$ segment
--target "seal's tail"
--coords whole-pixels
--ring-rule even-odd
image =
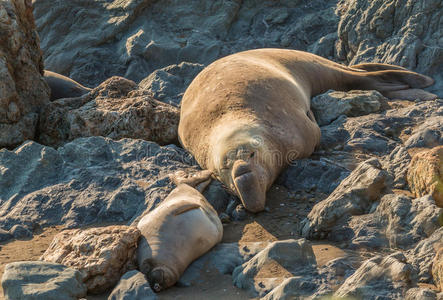
[[[352,72],[356,80],[351,83],[353,88],[356,88],[368,90],[377,90],[385,96],[389,98],[395,98],[407,100],[413,100],[417,99],[424,100],[429,100],[434,99],[438,96],[420,89],[430,86],[435,83],[433,79],[425,75],[410,71],[402,67],[391,65],[375,63],[367,63],[351,66]]]

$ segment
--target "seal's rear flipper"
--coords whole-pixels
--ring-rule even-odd
[[[400,66],[392,65],[388,64],[376,63],[361,63],[363,64],[359,64],[350,66],[350,68],[355,69],[357,69],[370,72],[378,71],[393,70],[403,70],[408,71],[407,69]]]
[[[421,89],[405,89],[407,90],[402,90],[383,92],[382,94],[386,97],[392,99],[397,99],[408,100],[413,101],[417,99],[424,101],[428,101],[433,100],[437,98],[437,95],[428,92]]]

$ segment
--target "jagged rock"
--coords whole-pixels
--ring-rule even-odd
[[[32,233],[29,229],[22,225],[18,224],[15,224],[10,230],[11,235],[16,239],[20,239],[32,237]]]
[[[136,90],[137,86],[134,82],[120,77],[112,77],[83,97],[68,99],[63,99],[52,102],[44,108],[40,120],[40,131],[39,140],[44,144],[57,147],[76,138],[92,136],[105,136],[113,139],[130,138],[137,138],[152,141],[164,145],[178,142],[177,135],[179,116],[178,109],[170,105],[155,100],[149,92]]]
[[[146,90],[153,94],[154,98],[160,101],[174,106],[179,107],[183,94],[188,86],[196,76],[204,67],[202,64],[183,62],[177,65],[172,65],[155,71],[139,83],[139,89]]]
[[[437,206],[443,207],[443,146],[439,146],[430,150],[417,153],[413,158],[409,166],[407,177],[408,182],[411,192],[417,197],[419,197],[427,194],[431,194],[435,201]]]
[[[337,46],[337,56],[351,64],[355,64],[363,62],[378,62],[389,63],[403,66],[421,73],[429,74],[436,79],[436,83],[430,90],[441,94],[443,83],[443,49],[441,44],[443,33],[440,20],[443,15],[443,3],[439,0],[422,0],[401,2],[393,0],[377,0],[373,1],[357,0],[340,2],[338,10],[342,11],[338,31],[339,40]]]
[[[304,50],[325,36],[336,32],[339,17],[335,13],[335,2],[319,0],[304,2],[287,0],[278,2],[248,1],[227,1],[219,0],[208,2],[194,0],[185,2],[140,0],[93,2],[69,1],[58,0],[49,2],[42,0],[33,1],[35,9],[36,22],[41,38],[41,46],[45,54],[45,63],[48,69],[67,76],[83,84],[94,86],[115,74],[138,82],[157,69],[184,62],[208,64],[218,58],[238,51],[262,47],[286,48]],[[328,55],[332,48],[318,47],[315,53]],[[332,43],[334,36],[327,39]]]
[[[413,270],[412,266],[406,262],[406,258],[402,253],[398,252],[385,257],[376,256],[364,262],[343,284],[334,294],[335,297],[355,297],[365,299],[379,299],[379,297],[383,297],[387,299],[400,299],[404,297],[409,286],[411,277]]]
[[[381,196],[382,191],[385,187],[385,182],[387,175],[386,171],[382,170],[379,161],[375,158],[366,161],[362,163],[344,180],[340,184],[328,198],[315,205],[307,217],[302,223],[302,236],[313,238],[321,238],[327,235],[334,226],[341,222],[346,222],[350,216],[368,213],[374,201],[377,201]]]
[[[442,240],[440,247],[440,248],[436,253],[432,266],[432,274],[435,285],[443,292],[443,242]]]
[[[414,268],[416,271],[418,277],[413,279],[419,282],[432,283],[432,277],[431,273],[432,263],[436,255],[437,250],[441,247],[441,244],[443,240],[443,227],[440,227],[429,237],[420,241],[415,247],[407,252],[408,261]]]
[[[40,109],[44,105],[49,102],[49,89],[43,78],[43,62],[42,55],[39,45],[39,39],[35,27],[31,1],[15,0],[13,1],[1,1],[0,6],[0,148],[5,147],[12,148],[26,140],[34,138]]]
[[[120,279],[120,280],[109,296],[107,300],[153,300],[158,299],[156,295],[152,290],[147,279],[144,274],[136,270],[132,270],[124,274]]]
[[[347,92],[329,91],[315,97],[311,100],[311,108],[315,116],[317,123],[321,126],[330,124],[333,120],[337,119],[340,115],[345,115],[351,117],[355,117],[365,115],[379,111],[382,102],[386,101],[386,98],[376,91],[362,91],[356,90]]]
[[[118,222],[136,223],[143,212],[151,210],[168,195],[174,186],[168,176],[179,170],[190,172],[197,170],[196,164],[190,155],[182,149],[175,146],[161,147],[154,143],[141,140],[124,139],[117,141],[101,137],[79,138],[57,150],[29,141],[13,151],[0,150],[0,167],[2,174],[0,178],[0,228],[8,230],[16,224],[26,225],[31,231],[37,225],[43,226],[63,224],[68,227],[77,227],[95,223]]]
[[[341,181],[349,175],[350,171],[344,167],[323,158],[318,159],[320,160],[310,159],[301,159],[293,161],[290,165],[279,177],[275,183],[282,185],[292,192],[308,191],[315,190],[318,192],[328,195],[339,185]]]
[[[25,261],[6,264],[2,280],[2,285],[4,292],[5,300],[30,299],[60,300],[58,299],[76,300],[85,296],[87,290],[82,281],[82,277],[79,271],[60,264],[48,262],[34,261]]]
[[[272,290],[288,277],[299,277],[297,285],[303,287],[311,292],[315,289],[315,285],[310,284],[310,277],[316,274],[316,260],[310,243],[306,239],[277,241],[270,244],[248,261],[234,269],[233,276],[234,283],[237,287],[246,289],[253,295],[262,297]]]
[[[392,187],[399,189],[404,189],[406,186],[406,177],[408,169],[411,159],[410,155],[406,148],[400,145],[399,145],[387,156],[383,159],[382,164],[384,169],[388,172],[392,179]]]
[[[81,272],[83,281],[87,286],[88,292],[98,294],[114,286],[125,272],[131,269],[135,269],[135,252],[140,232],[136,227],[131,227],[119,225],[97,228],[65,230],[57,235],[40,259],[41,260],[63,264],[78,270]]]
[[[412,288],[407,291],[406,295],[405,300],[439,300],[435,297],[437,297],[436,293],[432,290],[428,288]]]
[[[441,111],[443,109],[443,105],[440,104],[440,111],[440,115],[439,115],[425,119],[424,122],[415,128],[414,129],[411,136],[406,140],[405,145],[408,148],[418,148],[422,147],[429,148],[435,147],[443,144],[443,114]]]

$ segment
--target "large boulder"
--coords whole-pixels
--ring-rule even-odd
[[[89,293],[101,293],[114,286],[125,272],[131,269],[135,269],[135,252],[140,234],[139,230],[135,227],[121,226],[115,225],[106,227],[98,228],[65,230],[58,234],[41,257],[40,260],[56,263],[60,263],[80,271],[82,275],[82,280],[86,285]]]
[[[33,17],[31,1],[19,0],[0,2],[0,148],[5,147],[11,148],[28,139],[33,139],[35,135],[39,111],[42,106],[49,102],[49,89],[43,77],[43,61]]]
[[[338,10],[342,12],[338,30],[339,40],[337,44],[337,57],[351,64],[355,64],[363,62],[381,62],[399,65],[413,70],[433,76],[437,83],[430,90],[442,96],[443,78],[443,50],[442,46],[443,32],[441,21],[443,14],[443,3],[439,0],[420,0],[414,1],[378,0],[372,1],[361,0],[341,1]]]
[[[82,281],[82,276],[80,272],[76,270],[60,264],[56,263],[37,261],[25,261],[10,263],[6,265],[2,279],[2,284],[5,300],[15,300],[19,299],[26,300],[40,299],[55,300],[63,299],[70,300],[76,300],[85,296],[87,290]]]
[[[177,134],[179,118],[179,111],[176,107],[155,100],[150,92],[137,90],[137,85],[132,81],[119,77],[112,77],[104,82],[88,94],[78,98],[62,99],[52,102],[43,109],[39,127],[39,141],[46,145],[58,147],[75,138],[93,136],[103,136],[115,139],[128,138],[137,138],[152,141],[162,145],[178,142]]]
[[[317,42],[316,50],[327,56],[333,54],[331,44],[337,39],[335,34],[339,18],[335,13],[335,1],[314,0],[307,3],[302,1],[228,1],[218,0],[209,2],[196,0],[188,1],[117,0],[109,1],[57,1],[33,0],[38,30],[41,36],[41,46],[45,54],[45,62],[48,69],[68,76],[83,84],[94,86],[115,74],[138,82],[157,69],[184,62],[207,64],[225,55],[243,50],[262,47],[287,48],[304,50]],[[325,35],[329,38],[320,41]]]
[[[407,178],[410,190],[417,197],[419,197],[430,193],[438,206],[443,208],[443,146],[439,146],[430,150],[419,152],[413,157],[408,170]]]

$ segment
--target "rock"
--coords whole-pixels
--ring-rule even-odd
[[[10,232],[15,239],[20,239],[32,237],[32,232],[24,226],[17,224],[10,229]]]
[[[399,145],[387,156],[386,156],[382,162],[383,167],[388,173],[392,179],[392,187],[399,189],[404,189],[406,186],[406,177],[411,158],[406,148],[400,145]]]
[[[150,211],[168,195],[174,186],[170,180],[168,175],[180,170],[188,172],[196,171],[197,167],[192,157],[182,149],[172,145],[161,147],[154,143],[141,140],[124,139],[117,141],[101,137],[90,137],[77,139],[56,150],[30,141],[13,151],[0,150],[0,169],[2,173],[0,177],[0,228],[8,230],[16,224],[29,224],[31,229],[36,223],[42,227],[61,224],[71,228],[97,223],[122,222],[135,223],[145,210]]]
[[[202,64],[183,62],[177,65],[172,65],[155,71],[139,83],[139,89],[146,90],[152,93],[154,98],[162,102],[178,107],[180,107],[180,102],[185,91],[188,86],[197,75],[204,67]]]
[[[35,26],[32,11],[32,5],[31,1],[16,0],[14,1],[1,1],[0,6],[0,128],[0,149],[4,147],[12,148],[26,140],[34,138],[40,109],[44,105],[49,102],[49,89],[43,77],[43,59],[39,44],[39,38]]]
[[[94,86],[115,74],[138,82],[158,69],[183,62],[197,63],[206,65],[219,58],[238,51],[264,47],[284,48],[304,50],[322,38],[336,31],[339,18],[335,12],[336,3],[317,0],[307,2],[293,1],[268,2],[254,1],[250,2],[217,0],[211,3],[194,0],[185,2],[168,2],[167,4],[148,0],[76,2],[37,0],[33,2],[38,30],[41,37],[41,46],[45,54],[45,64],[48,69],[67,76],[85,85]],[[317,54],[329,54],[332,48],[319,47]]]
[[[443,293],[443,240],[440,248],[436,253],[432,266],[432,274],[434,283]]]
[[[353,91],[345,92],[331,91],[314,97],[311,101],[311,108],[315,116],[315,118],[319,126],[327,125],[337,118],[341,115],[345,115],[351,117],[355,117],[365,115],[379,111],[382,102],[386,102],[386,98],[376,91],[363,91],[355,90]]]
[[[87,286],[88,292],[96,294],[102,293],[116,284],[124,273],[131,269],[135,269],[135,252],[140,232],[136,227],[131,227],[119,225],[98,228],[66,230],[56,235],[52,242],[40,259],[41,260],[63,264],[78,270],[81,272],[83,281]]]
[[[291,192],[309,191],[315,188],[317,192],[318,192],[328,195],[339,185],[341,181],[349,175],[350,171],[342,166],[324,158],[320,158],[319,160],[308,158],[310,159],[300,159],[293,161],[290,165],[277,179],[276,183],[285,187]]]
[[[235,268],[232,276],[235,285],[240,288],[247,289],[251,294],[262,297],[272,290],[288,277],[299,276],[299,286],[303,286],[312,292],[313,287],[309,282],[309,278],[315,273],[316,261],[311,245],[306,239],[292,240],[277,241],[270,244],[251,259],[243,264]]]
[[[315,205],[307,217],[302,223],[302,236],[313,238],[321,238],[327,235],[335,225],[341,222],[345,222],[353,215],[359,215],[368,213],[373,202],[379,199],[384,188],[387,174],[381,167],[379,161],[375,158],[366,161],[362,163],[345,179],[339,185],[328,198]]]
[[[410,277],[413,270],[412,266],[406,262],[406,258],[402,253],[398,252],[385,257],[377,256],[365,261],[350,277],[349,276],[340,288],[334,293],[334,297],[356,297],[364,299],[379,299],[382,297],[386,299],[399,299],[403,298],[409,286]]]
[[[12,238],[13,237],[12,234],[11,235],[8,231],[1,229],[0,230],[0,242],[3,242],[8,240]]]
[[[443,146],[439,146],[430,150],[417,153],[412,159],[408,169],[407,179],[411,192],[417,197],[419,197],[427,194],[431,194],[435,201],[437,206],[443,207]]]
[[[80,272],[60,264],[47,262],[35,261],[25,261],[6,264],[2,280],[2,285],[4,292],[5,300],[28,299],[43,299],[51,300],[68,299],[76,300],[86,296],[86,286],[83,284]]]
[[[136,270],[132,270],[124,274],[120,279],[120,280],[109,296],[107,300],[151,300],[158,299],[156,295],[152,290],[144,274]]]
[[[369,2],[364,0],[354,0],[349,2],[341,2],[338,8],[341,12],[341,16],[338,31],[337,56],[351,64],[356,64],[364,62],[379,62],[399,65],[434,77],[436,83],[429,91],[441,94],[443,83],[442,44],[443,32],[440,22],[443,13],[443,4],[438,0],[422,0],[403,2],[392,0],[378,0]]]
[[[417,277],[413,279],[419,282],[428,283],[432,283],[432,277],[431,270],[433,261],[436,255],[437,250],[441,247],[441,244],[443,240],[443,227],[440,227],[429,237],[418,242],[416,246],[412,249],[407,252],[408,262],[413,266],[416,271]]]
[[[428,288],[412,288],[407,291],[405,299],[408,300],[437,300],[437,296],[435,292],[432,290]]]
[[[442,145],[443,143],[443,115],[441,114],[438,116],[436,116],[425,119],[423,123],[416,127],[414,129],[411,136],[406,140],[405,145],[408,149],[411,148],[419,148],[421,147],[430,148]],[[442,107],[440,104],[440,110]]]
[[[40,120],[40,130],[39,141],[47,145],[58,147],[75,138],[93,136],[105,136],[113,139],[130,138],[144,139],[164,145],[178,142],[177,135],[179,116],[179,112],[177,108],[154,99],[149,92],[137,90],[135,82],[119,77],[112,77],[104,82],[88,94],[80,98],[62,99],[52,102],[44,108]]]

